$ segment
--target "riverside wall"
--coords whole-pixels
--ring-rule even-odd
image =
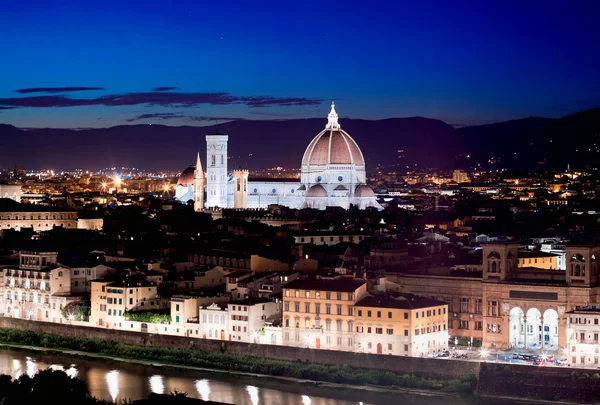
[[[568,367],[534,367],[526,365],[506,364],[482,363],[480,369],[476,394],[491,396],[508,396],[518,398],[532,398],[549,401],[566,400],[577,402],[600,402],[600,376],[597,370],[575,369]]]
[[[528,398],[552,401],[563,400],[582,402],[596,402],[600,400],[600,377],[598,370],[589,370],[566,367],[535,367],[527,365],[486,363],[456,360],[418,358],[324,350],[226,341],[227,353],[247,355],[279,360],[330,365],[347,365],[358,368],[390,371],[397,373],[405,373],[440,379],[455,379],[471,374],[477,377],[476,394],[480,396],[500,396],[518,398]],[[99,339],[137,346],[148,347],[164,347],[208,351],[220,351],[222,341],[116,330],[78,325],[52,323],[0,317],[0,328],[27,330],[38,333],[46,333],[73,338]]]
[[[390,371],[397,373],[405,373],[428,377],[447,379],[459,378],[469,374],[477,375],[479,371],[479,363],[464,361],[448,361],[431,359],[325,350],[226,341],[226,349],[228,353],[253,356],[278,360],[329,365],[347,365],[358,368]],[[0,317],[0,328],[6,328],[32,331],[38,333],[48,333],[66,337],[79,338],[100,339],[138,346],[149,346],[208,351],[220,351],[222,341],[205,339],[116,330],[94,327],[52,323],[11,318]]]

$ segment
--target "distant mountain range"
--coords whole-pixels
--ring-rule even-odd
[[[447,168],[462,167],[496,158],[502,167],[516,167],[539,166],[537,162],[545,162],[544,167],[552,168],[565,166],[580,167],[596,163],[600,156],[600,107],[556,119],[532,118],[457,129],[439,120],[418,117],[369,120],[340,118],[341,127],[352,135],[362,149],[369,170],[379,165],[417,165],[421,167]],[[181,170],[194,163],[197,150],[205,160],[205,135],[215,131],[215,127],[205,127],[149,125],[128,125],[97,129],[72,130],[68,129],[40,129],[24,130],[0,123],[0,168],[18,165],[30,168],[54,168],[68,170],[76,168],[135,167],[151,170]],[[325,127],[326,119],[317,118],[286,120],[238,120],[218,125],[217,131],[229,135],[230,167],[246,167],[253,169],[281,166],[290,168],[299,166],[305,149],[313,137]]]

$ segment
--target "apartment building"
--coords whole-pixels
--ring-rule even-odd
[[[448,349],[448,307],[446,303],[433,299],[406,294],[396,296],[382,296],[370,295],[357,302],[355,306],[355,314],[356,332],[355,336],[356,350],[360,352],[418,357],[422,357]]]
[[[260,334],[263,333],[263,328],[266,322],[280,312],[280,307],[278,303],[266,298],[253,298],[230,303],[228,304],[227,309],[229,316],[228,324],[229,328],[228,336],[229,340],[258,343]]]
[[[283,336],[282,345],[350,351],[355,350],[354,332],[355,318],[354,305],[367,295],[367,280],[347,278],[338,279],[318,280],[298,279],[283,286],[283,325],[282,330]]]
[[[569,364],[580,366],[600,366],[600,343],[599,339],[600,331],[600,303],[592,303],[585,307],[580,307],[567,313],[568,319],[567,334],[568,344],[567,351]]]
[[[63,322],[61,310],[71,302],[80,298],[71,296],[71,276],[70,269],[57,263],[58,252],[19,252],[19,264],[14,266],[5,266],[0,272],[4,276],[0,285],[0,312],[5,316],[51,322]]]
[[[118,328],[122,327],[123,315],[126,311],[149,311],[162,309],[161,300],[157,294],[157,286],[146,281],[127,281],[111,282],[104,280],[96,280],[92,281],[91,302],[91,309],[90,324],[93,326],[102,326]]]
[[[92,280],[97,280],[103,278],[107,274],[114,271],[114,269],[105,265],[99,265],[92,267],[74,267],[70,269],[71,279],[71,292],[76,294],[83,293],[91,293],[91,284]]]

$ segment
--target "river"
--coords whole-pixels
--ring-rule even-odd
[[[93,397],[120,402],[125,399],[133,400],[147,397],[151,392],[158,393],[185,392],[190,397],[241,405],[362,405],[393,404],[428,405],[473,405],[476,400],[452,396],[409,394],[398,392],[364,390],[326,386],[268,377],[228,373],[213,371],[201,371],[158,366],[153,366],[103,359],[86,358],[59,353],[17,350],[4,347],[0,349],[0,374],[5,374],[15,378],[23,374],[34,375],[37,371],[49,368],[64,370],[67,374],[78,377],[86,383]],[[504,405],[514,405],[517,401],[487,400],[485,404]]]

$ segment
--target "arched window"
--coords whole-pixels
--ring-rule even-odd
[[[491,271],[489,272],[493,273],[497,273],[497,263],[496,261],[492,261],[491,264]]]
[[[581,276],[581,266],[580,264],[576,264],[574,270],[574,276],[578,277]]]

